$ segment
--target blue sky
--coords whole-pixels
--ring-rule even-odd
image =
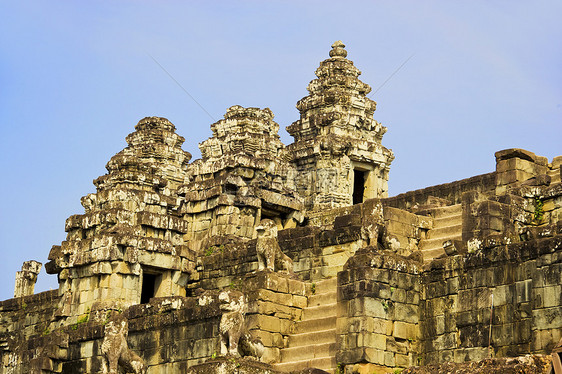
[[[382,143],[395,152],[389,183],[391,195],[494,171],[494,151],[519,146],[551,159],[561,154],[562,116],[561,1],[414,1],[161,1],[4,1],[0,2],[0,111],[1,115],[0,164],[2,171],[0,221],[0,285],[0,301],[13,296],[14,276],[25,260],[34,259],[45,263],[51,246],[65,240],[64,223],[67,216],[83,213],[79,198],[94,191],[92,180],[105,173],[105,163],[126,145],[124,138],[141,118],[154,115],[169,118],[186,141],[184,148],[198,158],[197,144],[209,137],[212,119],[176,85],[149,56],[153,57],[218,121],[230,105],[269,107],[275,115],[285,145],[292,141],[284,129],[299,117],[294,104],[307,93],[305,89],[320,61],[326,59],[333,41],[343,40],[350,58],[362,72],[361,79],[376,89],[409,57],[413,56],[372,98],[379,104],[374,118],[389,128]],[[56,277],[46,275],[43,268],[36,290],[57,288]]]

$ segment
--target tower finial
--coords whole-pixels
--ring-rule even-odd
[[[345,48],[345,46],[342,41],[338,40],[332,44],[332,49],[329,53],[330,57],[341,57],[345,58],[347,55],[347,51],[343,48]]]

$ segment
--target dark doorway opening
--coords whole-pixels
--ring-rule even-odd
[[[157,274],[153,274],[144,272],[143,277],[141,293],[141,305],[149,302],[151,298],[155,297],[158,284],[160,283],[160,279],[161,275]]]
[[[353,205],[357,204],[362,203],[364,199],[364,195],[366,176],[367,171],[363,171],[354,169],[354,176],[353,193],[352,198],[353,196]]]

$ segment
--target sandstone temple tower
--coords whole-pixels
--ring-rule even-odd
[[[177,211],[178,188],[183,184],[191,155],[180,148],[185,139],[175,133],[175,126],[165,119],[156,117],[148,117],[137,123],[136,131],[127,136],[127,147],[111,158],[106,167],[109,173],[94,180],[97,191],[82,198],[85,214],[71,216],[66,223],[67,239],[60,245],[52,248],[46,268],[48,273],[57,274],[62,298],[56,317],[74,320],[87,314],[95,303],[113,303],[117,309],[147,301],[154,296],[185,295],[185,285],[189,271],[190,253],[182,237],[187,231],[187,223]]]
[[[346,206],[359,203],[370,198],[388,197],[388,176],[390,164],[394,158],[393,153],[380,144],[386,128],[372,118],[377,104],[366,96],[372,88],[357,78],[361,73],[347,57],[347,52],[343,43],[339,41],[332,45],[329,59],[322,61],[316,72],[317,78],[308,85],[309,95],[298,102],[297,107],[300,113],[300,119],[286,128],[296,141],[289,146],[298,175],[298,188],[304,199],[307,208],[318,209]]]
[[[281,142],[272,110],[234,105],[227,109],[223,119],[211,124],[212,136],[199,144],[202,157],[190,163],[191,155],[180,148],[185,140],[170,121],[159,116],[141,119],[126,140],[128,145],[107,163],[107,173],[93,181],[97,191],[82,198],[84,212],[66,219],[66,240],[51,249],[44,269],[58,278],[59,289],[34,294],[34,285],[42,263],[28,260],[16,274],[14,298],[0,302],[0,374],[57,373],[213,374],[224,373],[278,374],[333,374],[450,372],[455,369],[535,373],[546,370],[552,350],[562,338],[562,155],[550,160],[523,149],[508,149],[496,152],[496,170],[462,180],[388,197],[388,172],[395,155],[381,144],[386,128],[372,118],[377,104],[366,96],[372,88],[358,79],[360,72],[348,58],[342,42],[337,41],[318,69],[305,97],[296,103],[300,118],[286,128],[295,141],[287,146]]]

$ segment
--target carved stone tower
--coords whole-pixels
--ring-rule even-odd
[[[394,158],[392,151],[382,146],[381,141],[386,128],[372,118],[377,104],[366,96],[371,90],[370,86],[360,81],[358,77],[361,73],[346,56],[345,46],[340,40],[332,45],[329,59],[324,60],[316,71],[317,78],[308,85],[309,94],[296,104],[301,118],[286,128],[289,133],[296,141],[288,147],[298,172],[297,187],[308,209],[316,210],[331,207],[346,206],[362,202],[368,198],[387,197],[387,183],[390,164]]]
[[[166,119],[158,117],[146,117],[135,126],[136,131],[127,136],[127,147],[111,158],[106,167],[109,173],[94,180],[97,191],[82,198],[85,214],[70,216],[66,222],[67,239],[59,246],[53,246],[45,269],[51,274],[58,274],[61,304],[56,316],[76,318],[87,314],[95,303],[104,302],[123,309],[131,304],[146,303],[153,296],[185,295],[185,286],[193,259],[183,240],[183,236],[187,231],[187,223],[179,216],[177,190],[186,177],[186,171],[191,155],[180,148],[185,139],[175,133],[175,126]]]
[[[242,238],[251,238],[255,236],[255,228],[263,216],[274,219],[280,228],[293,227],[303,219],[301,212],[303,207],[302,200],[296,191],[294,181],[296,170],[289,162],[285,147],[279,139],[278,131],[279,126],[273,119],[273,114],[270,109],[246,108],[236,105],[228,109],[223,119],[211,125],[213,136],[199,145],[203,157],[190,165],[187,184],[180,189],[180,195],[184,198],[181,211],[190,224],[187,240],[201,240],[222,235],[235,235]]]

